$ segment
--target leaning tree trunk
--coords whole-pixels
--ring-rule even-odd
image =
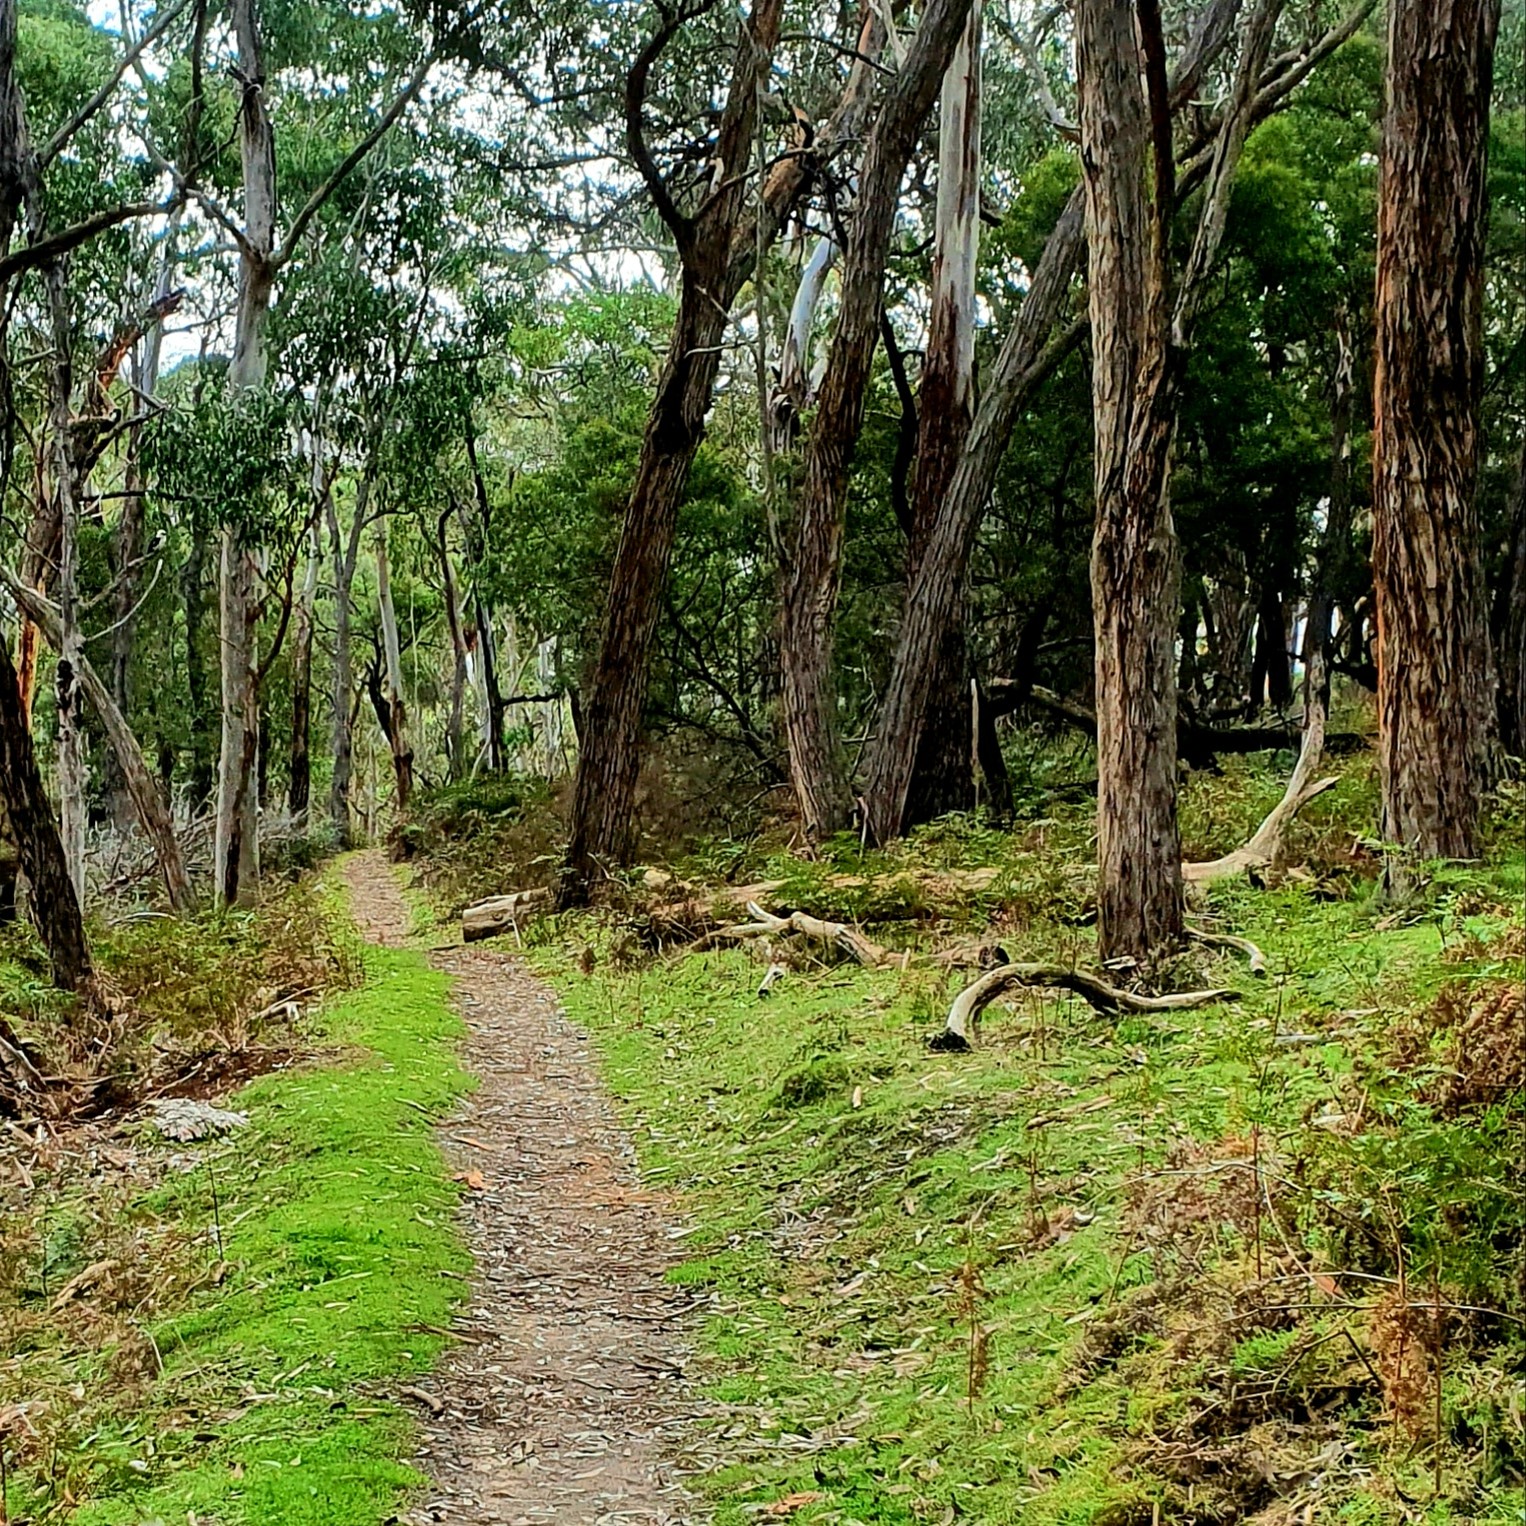
[[[9,824],[29,884],[32,913],[47,951],[54,979],[59,986],[72,991],[86,990],[92,981],[92,964],[78,899],[33,748],[15,668],[6,645],[0,641],[0,790]]]
[[[399,813],[406,811],[411,796],[413,780],[413,753],[408,738],[398,623],[392,594],[388,542],[388,519],[384,514],[378,522],[374,545],[377,580],[378,607],[384,655],[385,709],[383,728],[388,740],[393,765],[396,791],[395,805]]]
[[[169,807],[147,763],[143,750],[105,681],[96,674],[87,657],[79,655],[75,681],[96,712],[130,802],[155,853],[173,911],[185,913],[195,910],[195,898]],[[0,577],[18,608],[56,650],[62,651],[63,625],[59,610],[10,573],[0,568]]]
[[[781,0],[758,0],[740,38],[716,144],[715,189],[697,218],[686,217],[675,208],[645,149],[643,116],[649,72],[676,23],[645,49],[627,84],[627,143],[678,242],[682,265],[678,313],[647,424],[609,584],[598,655],[584,692],[570,836],[559,894],[562,907],[586,901],[602,860],[624,858],[632,839],[641,721],[649,662],[671,558],[678,511],[709,410],[732,305],[760,247],[771,242],[773,231],[744,228],[748,179],[762,79],[776,49],[782,12]],[[752,188],[760,204],[766,204],[767,187]]]
[[[1476,494],[1479,453],[1478,411],[1483,371],[1481,328],[1486,144],[1499,0],[1457,0],[1441,7],[1422,0],[1393,0],[1389,18],[1388,99],[1383,131],[1378,224],[1373,472],[1373,566],[1377,600],[1379,744],[1383,837],[1422,858],[1474,856],[1494,712]]]
[[[872,359],[879,333],[884,275],[902,178],[926,117],[966,25],[972,0],[929,0],[908,53],[879,106],[865,146],[855,209],[844,253],[837,324],[806,449],[790,555],[783,580],[780,630],[781,716],[801,825],[808,838],[820,839],[848,824],[853,804],[850,780],[840,741],[835,688],[833,625],[840,581],[848,478],[863,422]]]
[[[972,430],[975,406],[974,345],[979,216],[981,135],[981,0],[972,0],[969,17],[942,84],[930,323],[917,412],[916,468],[911,499],[912,530],[908,558],[908,593]],[[970,663],[961,615],[966,592],[961,587],[955,594],[956,610],[940,649],[928,724],[918,748],[904,826],[973,805],[974,737]]]
[[[1071,199],[1048,240],[1024,303],[998,354],[974,420],[909,585],[891,673],[868,754],[865,791],[870,835],[883,842],[905,831],[914,765],[934,713],[940,651],[959,622],[961,592],[979,523],[1017,419],[1042,382],[1081,336],[1074,325],[1052,345],[1045,345],[1061,311],[1084,247],[1082,196],[1079,191]]]

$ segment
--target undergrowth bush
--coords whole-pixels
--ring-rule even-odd
[[[266,1068],[256,1051],[273,1044],[300,1045],[303,1013],[327,993],[352,986],[360,979],[359,949],[350,934],[339,931],[325,892],[312,880],[268,888],[258,908],[211,909],[186,918],[144,913],[98,931],[94,941],[96,964],[107,999],[106,1011],[91,1013],[49,984],[41,951],[30,931],[12,926],[0,946],[0,1021],[37,1070],[56,1079],[59,1090],[49,1098],[23,1095],[0,1079],[0,1117],[41,1106],[57,1114],[129,1108],[146,1090],[173,1091],[183,1084],[205,1087],[227,1077]]]

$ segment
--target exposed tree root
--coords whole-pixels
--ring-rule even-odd
[[[1096,973],[1045,964],[1017,963],[1001,965],[987,972],[962,991],[950,1008],[944,1032],[933,1042],[936,1049],[959,1051],[970,1049],[983,1009],[999,996],[1014,988],[1064,989],[1081,996],[1097,1010],[1112,1016],[1122,1011],[1149,1012],[1191,1009],[1240,999],[1240,993],[1231,989],[1216,989],[1170,994],[1156,997],[1140,995],[1113,986]]]

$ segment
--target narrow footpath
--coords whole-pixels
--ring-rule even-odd
[[[508,952],[476,945],[438,950],[431,961],[455,980],[454,1000],[468,1028],[462,1061],[478,1085],[440,1135],[452,1169],[464,1184],[463,1229],[475,1263],[470,1293],[456,1320],[457,1342],[434,1379],[403,1396],[417,1411],[423,1440],[415,1464],[433,1483],[402,1519],[414,1526],[686,1526],[704,1519],[674,1477],[673,1461],[695,1402],[683,1383],[690,1298],[662,1280],[675,1240],[661,1200],[638,1183],[632,1151],[594,1069],[586,1038],[560,1012],[554,995]],[[386,946],[407,942],[409,913],[393,870],[379,851],[355,854],[345,863],[355,917],[366,938]]]

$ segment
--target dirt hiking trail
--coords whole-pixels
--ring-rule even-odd
[[[476,945],[435,951],[430,962],[455,979],[454,1002],[468,1028],[461,1061],[478,1086],[440,1133],[446,1156],[468,1186],[462,1206],[464,1232],[475,1263],[470,1294],[455,1322],[458,1338],[437,1372],[402,1396],[418,1411],[423,1440],[415,1464],[433,1483],[400,1519],[414,1526],[687,1526],[705,1519],[673,1477],[673,1459],[685,1415],[696,1410],[682,1383],[689,1296],[662,1281],[674,1244],[660,1198],[639,1187],[630,1146],[594,1070],[586,1039],[559,1011],[554,995],[510,954]],[[386,946],[406,943],[410,915],[394,872],[379,850],[352,855],[344,865],[356,920],[367,939]]]

